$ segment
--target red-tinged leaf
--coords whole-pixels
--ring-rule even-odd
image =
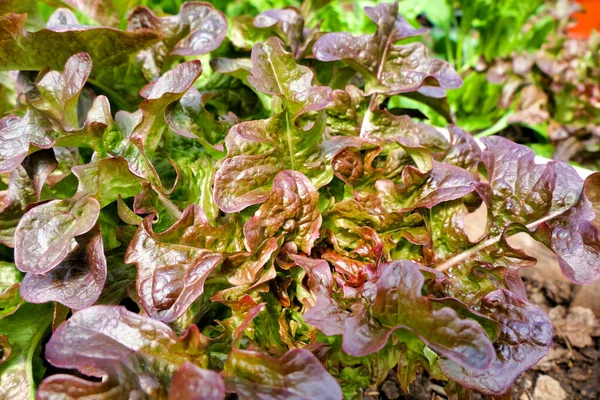
[[[428,177],[423,185],[417,186],[410,186],[410,178],[406,178],[408,174],[403,173],[404,188],[399,187],[390,181],[378,181],[376,185],[379,197],[381,198],[384,205],[389,212],[398,211],[409,211],[421,207],[430,208],[440,203],[461,198],[474,191],[476,187],[477,181],[471,173],[461,168],[433,161],[433,167]]]
[[[412,332],[443,358],[448,358],[468,370],[485,371],[495,359],[492,345],[483,329],[473,320],[460,318],[453,309],[446,307],[436,310],[421,293],[424,278],[416,264],[408,261],[397,261],[383,266],[383,271],[375,284],[376,293],[368,305],[355,303],[352,316],[345,321],[343,350],[354,356],[363,356],[379,350],[384,347],[392,333],[398,329],[406,329]]]
[[[43,187],[51,173],[59,166],[53,150],[47,149],[49,150],[40,150],[29,155],[23,162],[23,166],[31,182],[37,201],[39,201]]]
[[[565,277],[572,282],[579,284],[590,284],[600,276],[600,228],[593,222],[599,217],[594,208],[598,204],[592,204],[588,197],[588,192],[596,190],[599,180],[600,174],[596,173],[586,179],[583,192],[577,204],[558,218],[550,221],[538,229],[538,238],[552,249],[558,257],[559,264]],[[547,232],[547,228],[552,232]]]
[[[312,86],[313,74],[312,70],[307,67],[296,64],[294,56],[284,50],[280,40],[276,38],[270,38],[266,42],[256,44],[252,51],[252,75],[248,76],[249,83],[261,92],[272,95],[280,96],[286,100],[289,113],[294,117],[307,112],[321,110],[328,104],[332,96],[331,88],[321,86]]]
[[[148,80],[154,80],[160,76],[162,67],[169,55],[194,56],[205,54],[217,49],[225,38],[227,31],[227,21],[222,12],[214,9],[212,4],[205,2],[185,2],[181,7],[179,15],[157,18],[152,11],[145,7],[139,7],[133,10],[129,17],[128,31],[141,32],[148,30],[156,32],[160,35],[160,42],[151,47],[144,50],[137,55],[143,66],[143,73]]]
[[[128,391],[119,387],[117,382],[113,379],[100,382],[96,381],[90,381],[70,375],[60,374],[56,374],[48,377],[41,383],[37,391],[36,398],[40,400],[53,400],[57,398],[67,399],[69,400],[90,397],[100,400],[108,400],[113,399],[117,396],[128,396]]]
[[[453,165],[467,170],[475,174],[477,173],[477,166],[481,160],[482,152],[479,145],[471,135],[457,126],[451,124],[448,128],[451,138],[450,146],[447,151],[438,156],[438,161]]]
[[[325,260],[318,260],[300,256],[292,255],[291,257],[297,265],[303,268],[309,276],[309,286],[315,298],[316,303],[305,312],[304,316],[304,320],[317,328],[327,335],[342,335],[344,332],[345,321],[351,314],[338,304],[332,297],[333,286],[334,282],[329,265]]]
[[[481,302],[481,312],[498,322],[501,327],[500,337],[494,344],[496,357],[489,368],[484,371],[469,371],[459,365],[451,359],[440,359],[440,366],[445,375],[451,379],[470,389],[474,389],[488,395],[501,395],[508,391],[517,377],[547,354],[551,346],[553,329],[550,320],[539,308],[528,303],[506,290],[498,290],[487,295]]]
[[[128,311],[124,307],[112,306],[94,306],[75,313],[71,318],[59,326],[46,346],[45,356],[53,365],[65,368],[76,368],[81,372],[88,375],[103,377],[102,382],[92,382],[66,375],[54,375],[44,380],[40,386],[38,397],[48,399],[67,396],[93,396],[100,399],[127,398],[140,396],[154,398],[167,398],[168,385],[172,374],[180,367],[189,363],[199,366],[207,366],[208,339],[199,332],[196,326],[192,326],[183,336],[178,337],[168,325]],[[195,385],[192,379],[186,379],[185,374],[177,378],[183,389],[188,385]]]
[[[366,7],[365,11],[371,20],[376,23],[378,28],[375,34],[356,37],[347,32],[337,33],[328,33],[319,38],[313,47],[313,53],[318,60],[328,62],[342,60],[357,71],[366,79],[366,93],[383,93],[390,95],[427,89],[427,94],[443,98],[445,89],[458,88],[462,83],[460,77],[446,61],[427,57],[424,44],[412,43],[405,45],[395,45],[394,43],[404,38],[422,34],[426,30],[413,28],[398,12],[398,4],[382,3],[374,7]],[[432,79],[436,83],[433,85],[428,84]]]
[[[9,186],[5,203],[0,214],[0,242],[9,247],[14,247],[14,235],[17,225],[24,214],[27,206],[37,200],[33,183],[24,167],[19,166],[10,172]]]
[[[232,127],[224,142],[229,154],[215,174],[214,200],[224,212],[234,212],[264,201],[269,197],[273,180],[279,172],[288,169],[300,172],[306,176],[317,189],[331,180],[333,175],[330,165],[324,160],[323,147],[321,141],[324,125],[322,119],[317,120],[314,126],[305,132],[290,123],[287,113],[283,112],[267,120],[262,120],[243,122]]]
[[[54,200],[37,206],[28,211],[21,219],[15,231],[15,264],[21,271],[42,274],[49,272],[59,264],[76,246],[75,237],[88,232],[95,224],[100,212],[100,206],[97,200],[88,196],[64,200]]]
[[[151,318],[133,313],[120,306],[93,306],[77,312],[57,329],[46,346],[46,357],[53,365],[63,368],[76,368],[81,372],[89,375],[100,376],[108,369],[118,367],[122,360],[135,356],[167,366],[179,366],[188,361],[200,366],[205,366],[208,361],[206,352],[209,341],[193,325],[183,337],[178,337],[170,327]]]
[[[296,171],[284,170],[275,177],[269,196],[252,218],[244,225],[244,233],[248,247],[252,250],[256,249],[265,240],[271,237],[283,235],[286,241],[293,241],[304,253],[309,254],[319,234],[322,218],[318,210],[318,192],[305,176]]]
[[[119,22],[119,13],[122,10],[118,3],[116,3],[112,0],[63,0],[62,2],[71,8],[91,18],[101,25],[110,26],[116,26]],[[125,3],[128,6],[133,2],[129,1]]]
[[[587,198],[584,191],[584,183],[571,166],[561,163],[536,164],[533,152],[527,148],[499,138],[487,138],[484,142],[486,149],[482,156],[488,172],[488,179],[492,188],[491,199],[487,199],[488,205],[495,218],[492,232],[503,229],[503,224],[518,223],[526,226],[529,231],[537,230],[536,238],[544,243],[557,254],[561,268],[566,277],[576,283],[583,284],[593,282],[600,274],[600,232],[592,222],[596,217],[592,204]],[[593,174],[586,185],[591,186],[598,178]]]
[[[28,152],[30,143],[41,148],[49,148],[55,143],[56,135],[52,128],[50,122],[36,110],[28,108],[26,113],[23,117],[13,116],[7,116],[0,120],[0,172],[7,172],[12,170],[18,166],[25,158]]]
[[[347,85],[345,90],[334,90],[333,99],[326,108],[328,119],[328,125],[333,132],[340,135],[360,136],[364,138],[374,139],[371,144],[389,147],[390,143],[398,146],[397,140],[408,141],[426,148],[438,151],[446,149],[448,145],[446,138],[436,129],[422,123],[415,121],[407,115],[393,115],[386,109],[373,108],[371,101],[364,92],[352,85]]]
[[[29,32],[24,30],[25,15],[10,13],[0,17],[0,40],[3,44],[0,54],[3,62],[0,66],[0,70],[40,70],[46,67],[57,69],[62,68],[68,58],[77,53],[88,53],[98,72],[111,69],[128,62],[131,55],[157,41],[159,33],[148,30],[141,30],[134,32],[126,32],[106,27],[70,25],[53,23],[46,28],[33,32]],[[105,56],[110,53],[110,57]]]
[[[210,3],[200,2],[187,2],[181,7],[178,24],[188,24],[189,34],[179,40],[170,53],[185,56],[191,56],[209,53],[219,47],[221,43],[225,38],[227,30],[227,20],[222,12],[214,9]]]
[[[225,387],[222,376],[217,372],[200,368],[191,363],[187,362],[180,366],[178,370],[173,374],[170,385],[168,399],[171,400],[220,400],[225,398]]]
[[[224,252],[233,252],[242,250],[240,241],[235,237],[227,237],[227,233],[234,233],[237,226],[229,225],[218,228],[212,228],[199,206],[191,205],[184,212],[179,221],[162,233],[154,233],[152,229],[153,214],[145,218],[131,242],[124,262],[136,264],[138,272],[136,284],[137,292],[141,303],[147,313],[154,318],[171,323],[184,313],[196,298],[203,293],[205,281],[210,272],[221,264]]]
[[[107,269],[107,263],[104,253],[102,237],[98,229],[91,231],[84,235],[75,238],[77,246],[63,261],[46,274],[27,273],[21,284],[20,293],[25,300],[31,303],[43,303],[51,301],[55,301],[76,310],[90,306],[98,299],[106,281]]]
[[[257,15],[253,22],[254,26],[260,28],[272,28],[286,43],[290,48],[293,54],[297,54],[303,39],[304,19],[296,8],[292,7],[288,7],[281,9],[275,9],[264,11]]]
[[[223,373],[228,391],[234,391],[241,400],[250,399],[287,399],[342,399],[342,393],[338,384],[312,353],[304,349],[294,349],[289,351],[279,359],[273,358],[258,352],[245,350],[233,349],[228,358]]]
[[[67,59],[63,72],[54,71],[45,69],[38,76],[31,89],[24,94],[26,107],[25,116],[21,118],[14,116],[7,117],[0,122],[0,169],[10,170],[20,163],[28,152],[31,144],[43,149],[48,149],[58,140],[64,145],[78,145],[84,143],[89,143],[94,130],[98,129],[100,109],[102,110],[104,97],[94,100],[89,116],[84,121],[85,113],[89,110],[81,104],[80,97],[83,88],[92,69],[92,63],[88,53],[78,53]],[[110,118],[110,108],[107,112]]]
[[[79,53],[72,56],[66,61],[63,72],[54,71],[42,72],[38,77],[35,85],[39,92],[39,96],[32,99],[32,105],[49,116],[57,121],[68,131],[74,130],[81,127],[78,116],[78,102],[80,93],[92,70],[92,61],[90,57],[87,53]]]
[[[165,124],[164,115],[166,109],[168,105],[180,99],[202,73],[202,69],[200,60],[194,60],[180,64],[167,72],[154,82],[148,84],[141,89],[140,94],[145,100],[139,105],[142,112],[141,122],[133,129],[131,136],[132,140],[148,153],[151,154],[157,146],[163,131],[156,125]]]
[[[267,266],[272,265],[274,256],[281,246],[282,238],[271,237],[264,241],[250,252],[239,252],[232,255],[224,260],[221,270],[227,277],[228,281],[233,285],[237,286],[254,284],[260,273]]]
[[[527,148],[499,137],[482,139],[486,147],[482,156],[487,172],[489,184],[479,183],[477,189],[487,206],[490,217],[485,235],[478,243],[471,245],[436,266],[438,270],[445,271],[458,268],[471,262],[488,264],[488,269],[494,266],[503,267],[503,278],[508,287],[525,297],[524,288],[515,271],[524,266],[531,266],[535,260],[522,251],[511,248],[506,241],[507,237],[516,232],[527,232],[547,246],[557,254],[561,268],[566,277],[577,283],[588,283],[597,278],[600,273],[597,262],[600,248],[600,234],[597,227],[592,223],[596,217],[592,205],[583,191],[584,183],[573,168],[563,163],[535,164],[535,154]]]
[[[383,204],[381,199],[375,195],[369,195],[359,199],[345,199],[335,204],[325,215],[323,226],[329,229],[335,240],[336,252],[340,248],[350,252],[360,247],[364,234],[368,232],[372,237],[372,233],[362,228],[373,227],[374,232],[383,244],[383,260],[392,261],[391,253],[399,243],[405,240],[412,244],[423,245],[429,243],[430,238],[421,215],[417,213],[409,214],[397,211],[389,212]],[[376,243],[372,239],[370,243]],[[374,252],[370,257],[373,259]],[[374,246],[369,246],[374,250]]]

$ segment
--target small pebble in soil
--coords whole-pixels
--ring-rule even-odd
[[[385,382],[381,389],[385,395],[388,399],[393,400],[398,399],[400,396],[400,392],[399,388],[394,382],[388,381],[386,382]]]
[[[567,394],[558,381],[551,377],[547,375],[540,375],[537,380],[532,400],[564,400],[567,398]]]

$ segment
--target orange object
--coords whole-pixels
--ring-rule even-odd
[[[569,36],[581,39],[588,38],[593,30],[600,32],[600,0],[577,0],[584,10],[581,12],[575,13],[574,16],[577,22],[573,27],[569,28]]]

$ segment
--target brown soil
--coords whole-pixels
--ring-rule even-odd
[[[550,353],[535,366],[521,375],[516,381],[511,390],[512,398],[516,400],[537,400],[600,399],[600,326],[599,319],[593,316],[591,309],[596,308],[598,304],[571,304],[577,293],[575,286],[562,280],[546,280],[539,274],[524,279],[528,292],[530,301],[545,310],[550,316],[555,326],[554,342]],[[395,371],[391,371],[378,390],[366,391],[363,395],[364,400],[387,399],[441,400],[447,398],[443,390],[444,382],[431,380],[424,374],[420,375],[411,386],[411,393],[406,396],[399,387]],[[544,391],[544,383],[537,387],[538,382],[554,380],[560,384],[560,388],[552,388]],[[474,400],[487,398],[477,393],[473,393]],[[581,303],[580,299],[575,303]]]

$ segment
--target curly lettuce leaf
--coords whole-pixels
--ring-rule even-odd
[[[46,357],[53,365],[63,368],[76,368],[84,374],[94,376],[105,376],[103,382],[91,382],[65,375],[55,375],[48,378],[42,383],[40,390],[45,397],[53,393],[68,393],[72,387],[80,387],[81,392],[89,394],[101,394],[107,398],[118,393],[126,397],[133,395],[158,396],[162,393],[166,396],[169,381],[178,368],[187,363],[203,366],[207,365],[208,339],[199,332],[196,326],[192,326],[183,336],[178,337],[170,327],[149,317],[138,315],[118,306],[93,306],[77,312],[54,332],[46,347]]]
[[[365,77],[367,94],[384,93],[388,95],[418,91],[424,92],[431,97],[444,97],[444,90],[458,88],[462,82],[461,78],[446,61],[426,57],[426,47],[421,43],[416,42],[404,45],[395,45],[399,40],[420,35],[427,30],[413,28],[398,12],[398,3],[381,3],[374,7],[365,7],[365,11],[370,19],[378,26],[375,34],[356,37],[346,32],[325,34],[317,40],[313,47],[313,53],[318,60],[328,62],[342,60]]]
[[[312,248],[318,237],[322,218],[318,210],[318,193],[309,180],[299,172],[284,170],[275,177],[270,195],[255,214],[244,226],[244,232],[247,245],[250,249],[254,249],[268,238],[276,236],[283,235],[286,241],[293,243],[306,254],[310,254]]]
[[[78,310],[93,305],[100,295],[106,282],[107,266],[102,237],[98,229],[94,229],[86,234],[75,238],[77,246],[69,255],[50,271],[44,274],[27,273],[21,284],[20,293],[25,300],[31,303],[45,303],[51,301],[56,301],[72,309]]]
[[[244,122],[233,126],[226,138],[227,157],[215,175],[214,197],[216,202],[223,211],[230,212],[238,211],[263,201],[268,197],[273,179],[281,170],[288,169],[301,172],[308,177],[316,188],[323,186],[332,178],[331,168],[323,159],[322,137],[325,126],[323,116],[317,116],[315,121],[304,128],[298,127],[298,117],[310,111],[322,110],[330,100],[331,92],[328,87],[313,87],[311,83],[313,73],[309,68],[297,65],[292,55],[283,50],[280,40],[271,37],[267,42],[255,45],[252,54],[253,61],[252,74],[247,78],[255,88],[264,93],[280,97],[285,103],[285,109],[269,119]]]
[[[28,211],[20,220],[15,232],[15,264],[21,271],[42,274],[49,272],[59,264],[76,246],[75,237],[83,234],[91,230],[97,221],[100,210],[100,206],[97,200],[89,196],[82,196],[78,198],[63,200],[54,200],[37,206]]]
[[[415,334],[434,351],[444,358],[448,358],[468,370],[485,371],[494,360],[492,345],[483,329],[474,321],[460,318],[453,309],[446,307],[436,310],[427,299],[420,295],[424,279],[417,265],[408,261],[398,261],[383,266],[383,270],[375,285],[376,293],[368,306],[357,302],[353,307],[351,316],[345,320],[343,349],[353,356],[367,355],[383,348],[393,332],[398,329],[406,329]]]
[[[158,17],[146,7],[138,7],[130,14],[127,30],[133,32],[143,32],[149,30],[159,35],[160,41],[138,53],[137,58],[142,67],[143,75],[150,81],[159,77],[162,72],[163,65],[169,61],[168,57],[177,55],[182,56],[196,56],[209,53],[218,48],[225,38],[227,31],[227,20],[221,11],[215,9],[212,4],[205,2],[197,2],[191,1],[183,4],[178,15]]]
[[[527,260],[527,255],[509,247],[505,240],[512,232],[525,231],[546,245],[557,254],[564,276],[576,283],[588,283],[596,279],[600,274],[600,270],[596,261],[600,254],[598,244],[600,236],[599,230],[592,222],[595,218],[592,203],[588,200],[584,191],[584,182],[577,174],[573,168],[563,163],[535,164],[535,154],[524,146],[518,145],[505,139],[496,137],[483,139],[486,148],[482,155],[482,160],[486,167],[489,184],[480,184],[478,191],[486,204],[489,212],[488,231],[482,240],[439,264],[436,268],[443,271],[458,267],[471,260],[478,260],[487,255],[497,262],[505,255],[509,257],[508,266],[513,275],[523,264],[515,261],[520,259]],[[580,247],[571,246],[574,240],[584,245]],[[592,175],[589,182],[596,178]],[[500,255],[497,250],[506,254]]]
[[[507,392],[516,378],[546,355],[550,349],[552,342],[553,327],[548,317],[539,308],[520,299],[509,291],[503,289],[489,293],[481,302],[481,312],[498,322],[501,327],[501,333],[494,345],[496,356],[489,368],[484,371],[469,371],[450,359],[440,359],[440,367],[446,376],[453,380],[470,389],[474,389],[488,395],[501,395]]]
[[[124,262],[136,264],[138,272],[136,287],[142,305],[148,314],[161,321],[172,322],[182,315],[204,290],[204,282],[210,273],[222,263],[224,257],[223,253],[240,251],[244,249],[236,235],[237,225],[233,223],[217,228],[211,226],[204,213],[198,206],[190,205],[176,223],[162,233],[155,233],[152,229],[152,215],[145,218],[131,242]]]

